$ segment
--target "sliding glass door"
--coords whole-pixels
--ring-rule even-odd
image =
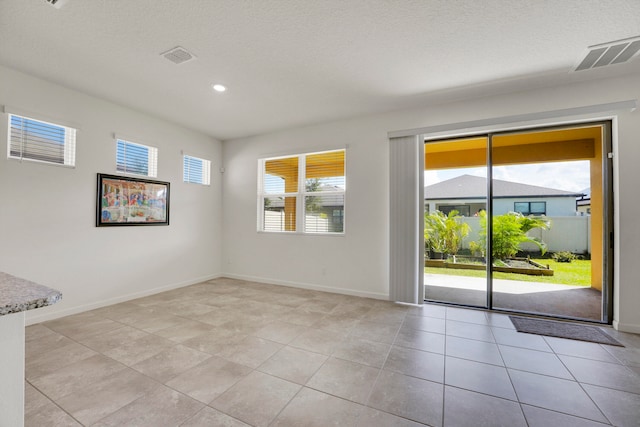
[[[429,142],[425,146],[425,298],[429,300],[510,311],[609,323],[611,313],[611,251],[609,240],[612,230],[611,221],[610,136],[610,123],[594,124],[489,134],[471,138]]]
[[[425,234],[425,299],[487,308],[487,270],[482,250],[472,252],[470,246],[471,242],[479,241],[481,232],[480,223],[487,210],[487,161],[488,137],[481,136],[476,138],[469,138],[432,142],[425,145]]]

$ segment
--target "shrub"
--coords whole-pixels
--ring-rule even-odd
[[[578,259],[578,256],[568,251],[561,251],[553,254],[552,257],[556,262],[567,263],[569,263],[576,259]]]
[[[530,242],[536,244],[543,254],[546,252],[546,244],[540,239],[528,236],[526,232],[537,228],[545,230],[550,228],[550,221],[545,218],[524,217],[521,213],[509,212],[509,213],[493,217],[492,258],[503,259],[514,257],[519,250],[521,244],[525,242]],[[487,224],[486,211],[480,212],[480,221],[481,229],[479,233],[480,240],[472,246],[472,250],[481,250],[486,247]]]

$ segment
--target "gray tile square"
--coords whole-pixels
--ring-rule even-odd
[[[166,382],[181,373],[191,368],[212,357],[211,355],[181,345],[177,345],[159,353],[132,366],[132,368],[160,382]]]
[[[500,344],[540,351],[552,352],[552,350],[542,336],[533,334],[522,333],[515,330],[500,328],[492,328],[493,334],[497,343]]]
[[[24,423],[25,427],[42,427],[46,426],[67,427],[80,427],[81,425],[68,414],[61,409],[50,400],[28,383],[25,383],[25,402]]]
[[[446,312],[447,308],[443,306],[432,304],[423,304],[415,307],[411,307],[408,313],[409,315],[438,318],[442,319],[446,319]]]
[[[282,344],[288,344],[298,336],[307,330],[307,327],[286,322],[276,321],[266,325],[253,334],[258,337]]]
[[[446,319],[451,320],[482,325],[487,325],[489,324],[488,320],[484,311],[457,308],[455,307],[447,307],[446,312]]]
[[[613,363],[618,363],[619,361],[607,351],[606,351],[602,345],[595,343],[573,340],[551,337],[544,337],[544,339],[549,345],[555,353],[559,354],[579,357]]]
[[[117,427],[126,426],[149,427],[176,426],[181,424],[193,416],[204,407],[204,404],[193,399],[167,387],[162,386],[140,398],[132,402],[110,415],[102,419],[93,426],[98,427]]]
[[[511,321],[508,315],[499,313],[486,312],[487,320],[489,325],[493,327],[504,328],[512,330],[515,330],[515,327]]]
[[[26,378],[30,380],[56,371],[61,368],[71,365],[80,361],[91,357],[97,354],[97,352],[75,342],[70,342],[68,344],[50,351],[47,351],[35,354],[26,354],[25,369]]]
[[[84,425],[90,425],[122,408],[132,402],[160,387],[160,384],[137,372],[128,368],[103,379],[59,399],[55,402],[63,409]]]
[[[578,417],[527,405],[521,405],[529,426],[530,427],[548,427],[552,426],[573,427],[602,427],[607,426],[610,424],[605,424]]]
[[[601,387],[585,385],[583,387],[613,425],[623,427],[636,427],[640,426],[640,395],[623,391],[613,390]]]
[[[444,355],[407,348],[394,346],[391,350],[387,359],[384,365],[384,369],[387,370],[440,383],[444,381]]]
[[[511,400],[517,400],[517,398],[510,380],[506,369],[502,367],[447,356],[445,362],[445,384],[490,395]]]
[[[444,427],[473,426],[512,427],[528,427],[519,403],[448,386],[445,387],[444,408]]]
[[[391,414],[367,407],[363,411],[359,417],[357,425],[359,427],[424,427],[424,424],[415,422],[407,419],[396,416]]]
[[[49,374],[31,380],[31,383],[50,398],[56,400],[72,393],[78,392],[89,386],[106,378],[113,374],[126,369],[126,366],[100,354],[98,354],[64,367]]]
[[[172,341],[150,334],[140,338],[128,341],[117,347],[113,347],[103,351],[103,354],[116,360],[128,366],[133,365],[177,344]]]
[[[324,355],[286,346],[257,368],[259,371],[296,383],[303,385],[311,378],[329,357]]]
[[[98,352],[103,352],[115,347],[118,347],[124,345],[128,342],[148,336],[148,333],[130,326],[123,326],[123,327],[103,333],[94,335],[79,339],[77,341],[86,346]]]
[[[437,426],[442,425],[444,392],[442,384],[383,370],[380,374],[369,400],[368,406],[414,421],[430,425]]]
[[[252,336],[247,336],[241,341],[229,346],[217,354],[233,362],[248,366],[255,369],[267,360],[281,349],[284,345],[268,340]]]
[[[575,357],[560,355],[559,357],[576,379],[578,381],[582,383],[586,383],[634,393],[640,394],[640,376],[624,365],[621,365]]]
[[[405,319],[403,324],[402,329],[408,328],[422,331],[435,333],[444,334],[446,329],[446,322],[444,319],[429,317],[417,316],[411,315],[407,315]]]
[[[314,389],[361,404],[365,404],[367,400],[379,373],[379,369],[344,360],[333,358],[329,358],[325,363],[306,384],[307,387]]]
[[[310,329],[300,335],[289,344],[290,346],[313,352],[319,353],[330,356],[347,337],[347,333],[339,333],[332,331],[320,329]]]
[[[361,320],[351,329],[350,336],[356,339],[362,339],[384,343],[388,344],[392,344],[398,333],[400,326],[396,324],[384,324],[362,320]]]
[[[523,403],[589,419],[600,422],[608,422],[601,412],[583,390],[577,382],[520,371],[509,370],[519,401]]]
[[[168,386],[188,395],[193,398],[207,404],[231,387],[251,372],[251,368],[243,365],[237,364],[216,356],[214,356],[204,362],[186,371],[167,382]]]
[[[258,426],[267,426],[300,390],[301,386],[254,370],[208,405],[214,408],[251,425]]]
[[[203,427],[207,426],[216,427],[250,427],[250,425],[229,416],[221,412],[209,407],[205,407],[184,423],[179,426],[182,427]]]
[[[334,426],[355,427],[359,416],[364,408],[363,406],[314,390],[303,388],[284,409],[277,417],[270,426],[275,427],[319,427]]]
[[[211,331],[214,327],[208,324],[192,320],[154,332],[154,334],[172,341],[180,343]]]
[[[495,339],[493,335],[492,330],[489,326],[451,320],[446,320],[446,335],[488,342],[495,342]]]
[[[370,366],[377,368],[381,368],[384,363],[391,346],[388,344],[378,342],[359,339],[350,339],[342,342],[336,349],[333,354],[333,356],[339,358]]]
[[[500,366],[504,366],[503,360],[496,344],[487,342],[463,338],[448,336],[446,339],[446,355],[475,361],[484,363],[488,363]]]
[[[400,330],[395,339],[394,345],[416,349],[435,353],[444,354],[445,350],[445,335],[407,328],[404,328]]]
[[[500,345],[499,347],[506,366],[510,368],[546,375],[573,380],[573,377],[565,367],[558,357],[553,353],[542,352],[523,348],[504,346]]]

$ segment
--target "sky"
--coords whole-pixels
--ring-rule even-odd
[[[493,168],[493,178],[503,180],[532,185],[562,190],[580,192],[590,187],[590,168],[589,161],[571,161],[569,162],[560,162],[504,166],[497,166]],[[425,186],[433,184],[466,174],[482,177],[486,177],[486,168],[480,167],[476,168],[454,169],[431,171],[425,171]]]

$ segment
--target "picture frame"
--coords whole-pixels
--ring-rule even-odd
[[[97,173],[96,227],[121,226],[148,226],[169,225],[170,189],[170,183],[142,178],[104,174]]]

